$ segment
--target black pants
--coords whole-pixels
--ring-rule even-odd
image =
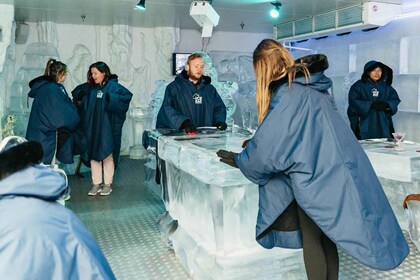
[[[308,280],[337,280],[339,271],[339,259],[336,244],[329,239],[309,216],[298,206],[298,213],[303,240],[303,251],[305,267]]]

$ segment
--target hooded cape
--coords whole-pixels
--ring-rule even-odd
[[[393,72],[391,68],[380,62],[374,61],[369,61],[365,66],[361,79],[354,83],[350,89],[348,97],[349,101],[349,106],[347,112],[351,128],[358,139],[385,138],[392,137],[392,133],[394,129],[392,118],[397,112],[400,99],[396,91],[392,86]],[[375,83],[369,78],[369,73],[377,67],[381,67],[382,71],[382,75],[379,81]],[[373,101],[385,101],[389,107],[389,110],[379,111],[371,108]]]
[[[73,102],[80,102],[79,110],[81,118],[81,125],[77,148],[80,152],[82,161],[85,165],[90,166],[90,160],[101,161],[113,153],[115,167],[117,165],[120,153],[122,132],[123,125],[125,121],[130,102],[132,98],[132,93],[126,88],[118,83],[118,76],[113,73],[107,83],[102,87],[96,85],[82,84],[76,87],[72,92],[73,98]],[[102,92],[101,97],[97,97],[99,92]]]
[[[185,120],[189,119],[195,127],[214,126],[219,122],[226,122],[226,107],[220,96],[215,88],[211,83],[211,78],[203,75],[198,84],[193,84],[188,78],[187,72],[184,70],[174,78],[176,79],[166,87],[164,99],[161,107],[157,115],[156,128],[163,128],[180,129],[181,125]]]
[[[21,170],[10,175],[0,181],[0,213],[7,213],[2,216],[0,227],[0,274],[3,279],[79,279],[116,279],[106,259],[96,241],[73,212],[55,201],[66,191],[67,187],[62,176],[48,166],[34,165]]]
[[[53,157],[57,150],[56,156],[59,161],[68,164],[73,162],[73,138],[72,134],[78,125],[80,120],[75,106],[69,97],[63,85],[57,83],[48,76],[41,76],[28,83],[31,89],[27,96],[33,99],[33,101],[25,138],[30,141],[36,141],[41,143],[44,152],[44,156],[42,162],[46,164],[51,164]]]
[[[328,91],[333,82],[321,72],[313,73],[309,80],[299,74],[289,89],[286,78],[276,82],[275,91],[271,99],[269,111],[261,123],[253,137],[236,159],[237,165],[246,177],[259,186],[259,210],[256,229],[257,241],[265,248],[279,247],[292,248],[302,248],[301,231],[295,224],[285,225],[282,214],[291,211],[288,207],[294,200],[331,240],[360,262],[370,267],[381,270],[388,270],[396,267],[408,256],[409,249],[403,234],[377,177],[364,151],[334,106],[332,98]],[[325,56],[312,57],[306,58],[310,70],[317,71],[311,67],[324,64]]]

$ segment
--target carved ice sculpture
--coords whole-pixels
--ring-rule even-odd
[[[213,65],[211,58],[207,53],[201,52],[197,52],[202,55],[205,67],[204,75],[211,77],[212,84],[216,89],[221,97],[227,108],[227,112],[226,123],[231,126],[232,126],[234,122],[233,119],[233,115],[236,109],[236,103],[234,99],[233,100],[233,96],[238,90],[238,83],[229,81],[222,82],[218,81],[218,76],[217,71]]]

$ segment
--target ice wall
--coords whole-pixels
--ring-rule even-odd
[[[10,5],[6,5],[0,4],[0,141],[2,138],[2,131],[4,127],[7,112],[10,90],[10,82],[12,79],[11,77],[14,73],[14,64],[10,62],[14,60],[15,53],[14,50],[14,26],[15,28],[14,19],[14,6]]]
[[[394,72],[393,86],[397,91],[401,100],[398,113],[393,118],[395,128],[406,132],[406,138],[413,141],[420,142],[420,132],[417,127],[420,120],[420,55],[418,51],[418,46],[420,42],[420,30],[414,27],[420,25],[420,16],[416,16],[397,20],[375,30],[367,32],[358,31],[345,36],[340,37],[333,35],[321,40],[310,40],[294,45],[295,47],[311,49],[314,53],[322,53],[327,55],[330,66],[326,73],[334,82],[334,94],[338,109],[347,121],[346,111],[348,104],[348,92],[351,85],[361,77],[364,65],[367,61],[374,60],[380,61],[392,68]]]
[[[133,92],[132,108],[146,108],[152,105],[151,96],[154,91],[159,89],[160,81],[169,82],[174,78],[171,73],[172,52],[194,52],[203,47],[201,33],[172,27],[143,28],[137,27],[132,27],[122,21],[111,26],[88,25],[82,22],[78,24],[57,24],[53,22],[27,22],[30,30],[26,43],[14,45],[14,25],[2,30],[3,46],[5,37],[10,41],[11,48],[7,52],[8,63],[1,62],[0,66],[5,69],[0,74],[3,79],[0,85],[0,120],[4,120],[6,114],[11,108],[18,116],[18,123],[16,127],[16,134],[25,135],[28,114],[31,104],[31,100],[27,100],[26,95],[29,90],[28,82],[42,73],[48,58],[53,57],[58,58],[68,65],[69,70],[68,77],[64,84],[69,94],[75,86],[85,81],[88,68],[91,63],[101,60],[107,63],[110,67],[112,72],[119,76],[119,81]],[[247,35],[246,43],[238,41],[239,34],[215,32],[212,42],[207,47],[210,51],[221,46],[228,51],[237,50],[252,50],[261,39],[271,34],[249,34],[241,33],[240,37]],[[236,85],[234,81],[224,80],[218,85],[229,108],[229,112],[236,112],[232,96],[235,92]],[[129,148],[135,141],[132,120],[128,117],[123,129],[122,154],[129,154]],[[1,15],[0,21],[14,24],[13,19],[14,15],[13,6],[4,5],[9,9],[1,9],[2,13],[8,12],[8,16]],[[35,58],[36,53],[31,53],[35,45],[40,43],[50,45],[54,52],[45,51]],[[37,62],[31,65],[27,63],[28,57]],[[0,53],[4,55],[4,48]],[[70,37],[69,34],[78,34]]]

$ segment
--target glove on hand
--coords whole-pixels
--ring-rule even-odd
[[[371,108],[379,111],[383,111],[387,109],[388,107],[389,109],[389,104],[387,102],[383,101],[374,101],[371,106]]]
[[[189,119],[185,120],[181,125],[181,129],[184,129],[186,133],[192,133],[196,132],[196,128],[195,127]]]
[[[230,151],[223,150],[219,150],[217,153],[217,154],[220,159],[220,161],[225,163],[233,167],[238,168],[237,164],[236,163],[236,158],[238,154]]]
[[[246,139],[248,140],[243,141],[242,146],[242,148],[245,148],[248,143],[251,139]]]
[[[85,97],[86,93],[83,89],[81,92],[80,90],[80,92],[77,96],[77,100],[75,101],[80,102],[81,102],[84,97]]]
[[[227,126],[227,125],[226,123],[221,121],[222,122],[217,122],[215,125],[218,129],[223,131],[226,130]]]

